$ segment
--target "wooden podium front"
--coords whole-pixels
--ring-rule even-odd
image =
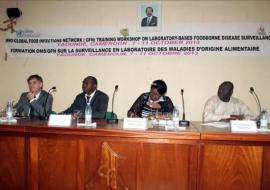
[[[74,190],[78,189],[101,190],[105,189],[134,190],[193,190],[197,189],[204,190],[221,189],[236,190],[249,190],[270,189],[270,133],[245,134],[239,133],[232,133],[226,129],[216,129],[209,127],[201,127],[198,122],[194,122],[187,130],[179,131],[167,131],[159,126],[142,131],[122,130],[122,121],[118,124],[107,124],[104,120],[98,121],[97,129],[86,129],[73,126],[69,128],[55,127],[48,127],[46,122],[27,120],[23,119],[16,124],[0,124],[0,189],[29,189],[50,190],[57,189]]]

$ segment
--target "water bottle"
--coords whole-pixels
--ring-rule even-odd
[[[262,108],[261,114],[260,117],[260,129],[267,129],[268,127],[268,116],[267,109],[266,108]]]
[[[180,115],[179,110],[177,106],[175,106],[173,112],[173,123],[174,127],[178,127],[179,125],[180,118],[179,117]]]
[[[85,125],[89,127],[91,126],[92,120],[92,111],[90,103],[91,102],[87,103],[85,110]]]
[[[8,101],[6,108],[6,119],[9,121],[13,119],[13,102],[12,101]]]

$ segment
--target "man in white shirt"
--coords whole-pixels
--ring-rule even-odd
[[[232,97],[234,87],[232,82],[228,81],[224,81],[219,87],[217,96],[214,96],[208,99],[205,105],[203,113],[203,120],[204,122],[213,121],[227,121],[239,119],[240,120],[245,119],[249,119],[254,118],[251,111],[247,105],[245,104],[240,100],[234,97]]]
[[[53,98],[52,95],[43,90],[43,80],[41,76],[37,75],[32,75],[28,77],[27,82],[28,83],[29,91],[27,92],[22,93],[22,94],[18,102],[15,106],[17,113],[17,115],[23,116],[36,117],[43,117],[47,116],[51,113],[52,109]]]

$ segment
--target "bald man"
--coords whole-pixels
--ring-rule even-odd
[[[224,81],[226,82],[221,83],[218,89],[218,91],[217,96],[214,96],[208,99],[205,105],[203,113],[203,120],[204,122],[215,121],[224,121],[248,119],[254,118],[251,111],[247,105],[245,104],[240,100],[234,97],[232,97],[234,87],[233,83],[229,81]]]
[[[109,98],[108,97],[104,92],[97,90],[97,80],[96,78],[92,76],[88,76],[83,80],[82,84],[82,88],[83,92],[76,96],[76,97],[72,105],[63,112],[63,113],[67,114],[71,114],[76,110],[80,110],[84,118],[85,107],[86,109],[87,102],[91,102],[90,103],[92,110],[92,117],[95,118],[105,118],[105,115],[107,111],[108,103]]]

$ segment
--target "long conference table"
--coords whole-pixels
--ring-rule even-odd
[[[232,133],[229,128],[216,128],[208,126],[201,126],[199,122],[191,122],[191,126],[183,130],[166,130],[162,127],[152,127],[145,130],[124,130],[122,121],[117,124],[108,124],[103,120],[97,120],[97,128],[89,129],[78,127],[74,125],[70,127],[51,127],[44,121],[25,119],[20,119],[16,124],[0,123],[0,190],[32,189],[37,190],[115,190],[220,190],[270,190],[270,132],[244,133]]]

